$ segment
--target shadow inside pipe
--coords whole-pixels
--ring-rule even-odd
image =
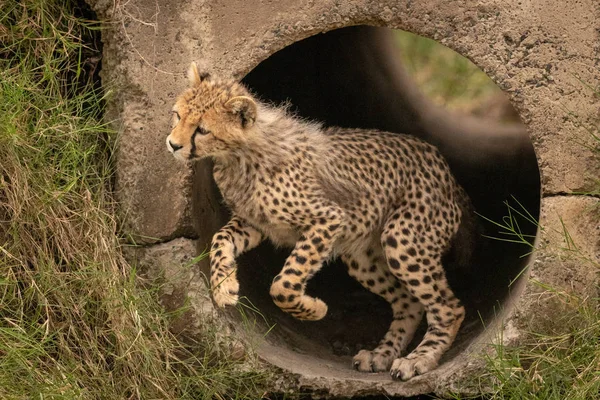
[[[540,204],[540,177],[534,150],[523,126],[519,124],[505,125],[455,114],[434,105],[422,95],[404,71],[389,29],[361,26],[336,30],[300,41],[276,53],[261,63],[242,80],[263,100],[277,104],[289,101],[294,111],[301,117],[322,121],[329,126],[375,129],[412,134],[437,145],[448,161],[456,178],[469,194],[478,213],[494,221],[501,221],[508,213],[504,202],[514,197],[537,221]],[[266,243],[239,259],[238,277],[241,283],[241,292],[275,328],[266,337],[271,343],[317,357],[352,356],[361,348],[373,348],[385,333],[391,320],[391,309],[385,301],[365,289],[346,273],[346,267],[339,261],[331,262],[309,281],[307,292],[326,301],[330,311],[323,320],[315,322],[301,322],[284,313],[274,305],[269,295],[269,287],[274,276],[279,272],[290,249],[277,249]],[[510,284],[522,271],[529,259],[522,256],[530,250],[526,245],[493,240],[481,236],[472,268],[468,271],[459,271],[447,265],[449,281],[456,294],[466,306],[467,316],[453,348],[444,359],[451,358],[469,344],[493,318],[509,296]],[[481,220],[485,236],[498,237],[498,227]],[[538,228],[533,223],[520,226],[523,234],[535,237]],[[422,338],[421,332],[415,336],[416,344]]]

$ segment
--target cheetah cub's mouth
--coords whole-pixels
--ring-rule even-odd
[[[229,154],[244,146],[252,135],[257,113],[257,105],[244,86],[235,81],[216,78],[207,73],[200,73],[193,62],[187,74],[192,86],[179,96],[172,110],[172,129],[166,140],[167,149],[177,158],[184,161],[208,157],[216,157]]]

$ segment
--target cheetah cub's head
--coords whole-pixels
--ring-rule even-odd
[[[247,90],[240,84],[232,80],[222,80],[212,77],[206,73],[200,73],[195,63],[192,63],[188,71],[188,78],[192,86],[179,96],[172,110],[173,114],[173,127],[166,141],[167,148],[174,156],[182,160],[191,160],[211,156],[222,156],[241,147],[253,136],[252,128],[256,120],[257,106]]]

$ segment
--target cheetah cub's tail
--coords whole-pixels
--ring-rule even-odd
[[[460,225],[452,241],[452,245],[448,255],[449,255],[452,264],[458,270],[466,271],[472,268],[478,245],[482,232],[482,228],[478,220],[473,206],[469,197],[460,186],[455,193],[462,216]]]

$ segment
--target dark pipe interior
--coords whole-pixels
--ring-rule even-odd
[[[539,210],[540,194],[540,177],[533,148],[522,126],[510,126],[454,115],[432,104],[421,96],[403,70],[389,29],[360,26],[336,30],[300,41],[278,52],[260,64],[244,78],[244,82],[262,99],[276,104],[289,101],[299,116],[321,121],[328,125],[368,128],[413,134],[437,145],[445,155],[456,177],[470,195],[477,211],[492,220],[499,221],[508,213],[504,201],[513,196],[537,219]],[[364,346],[374,346],[386,331],[391,317],[389,307],[383,300],[367,291],[347,275],[345,266],[339,262],[330,263],[309,282],[308,291],[329,303],[329,314],[320,322],[300,322],[280,311],[272,302],[269,295],[269,285],[283,264],[289,249],[276,249],[266,243],[240,259],[238,274],[242,292],[275,327],[268,335],[268,339],[298,351],[324,358],[323,348],[331,355],[351,355]],[[504,301],[509,291],[509,284],[521,271],[528,261],[521,257],[529,249],[525,246],[482,238],[478,246],[477,257],[470,271],[456,271],[449,267],[449,278],[452,286],[467,308],[467,317],[455,346],[454,354],[482,329],[481,319],[488,320],[494,316],[494,309]],[[498,237],[498,227],[484,222],[485,235]],[[536,235],[536,226],[522,224],[523,234]]]

